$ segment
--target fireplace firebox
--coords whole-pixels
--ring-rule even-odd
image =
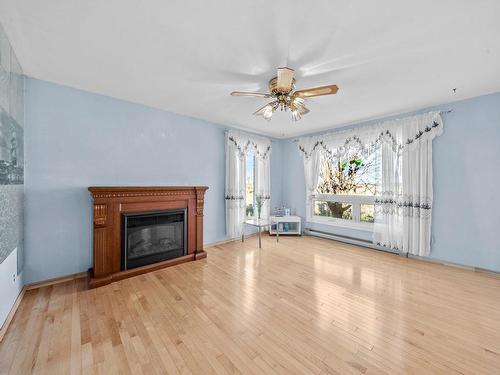
[[[187,254],[187,232],[186,209],[173,209],[159,212],[131,213],[126,213],[122,214],[122,245],[121,268],[122,271],[180,257]]]

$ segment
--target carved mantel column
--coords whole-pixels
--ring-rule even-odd
[[[196,194],[196,217],[197,215],[196,222],[197,231],[196,240],[196,254],[204,252],[203,247],[203,233],[204,201],[204,196],[206,189],[195,188]]]

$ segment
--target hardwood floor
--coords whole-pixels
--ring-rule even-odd
[[[500,374],[500,277],[414,260],[312,237],[285,237],[277,245],[274,239],[263,235],[263,248],[259,251],[256,237],[211,248],[207,259],[180,265],[122,281],[97,289],[87,290],[84,282],[79,280],[28,291],[0,347],[0,373],[77,374],[81,373],[186,374],[370,374],[388,373],[399,374]]]

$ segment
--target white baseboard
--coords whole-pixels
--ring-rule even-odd
[[[314,236],[337,241],[351,244],[380,251],[391,253],[398,255],[405,256],[411,259],[444,265],[451,267],[464,269],[485,274],[489,274],[495,277],[500,277],[500,272],[492,270],[450,262],[431,258],[408,254],[400,253],[399,252],[376,245],[367,241],[361,240],[355,238],[337,235],[319,231],[308,229],[306,229],[304,233],[308,235]]]
[[[235,237],[237,238],[233,238],[220,241],[216,242],[210,243],[205,244],[204,247],[206,249],[222,245],[228,243],[236,241],[241,241],[241,237]],[[257,236],[258,235],[258,231],[257,233],[245,234],[245,239],[251,237]],[[262,231],[261,234],[267,234],[270,232],[266,231]]]
[[[304,234],[323,238],[360,246],[380,251],[388,252],[390,253],[399,254],[399,252],[389,249],[384,247],[378,246],[368,241],[362,240],[355,238],[346,236],[338,235],[306,228]]]

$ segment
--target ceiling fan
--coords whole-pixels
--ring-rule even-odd
[[[292,114],[292,121],[299,121],[301,117],[309,112],[305,105],[305,100],[312,97],[326,95],[336,94],[338,90],[337,85],[329,85],[300,90],[295,91],[295,71],[287,67],[277,68],[277,76],[271,79],[268,84],[270,93],[265,93],[243,92],[237,91],[231,92],[231,96],[243,96],[267,98],[275,99],[257,110],[254,115],[262,116],[269,122],[278,107],[281,111],[290,109]]]

